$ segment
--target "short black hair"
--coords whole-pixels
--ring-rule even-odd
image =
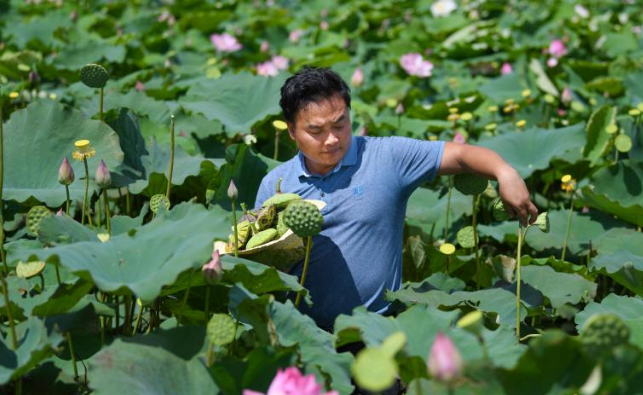
[[[281,89],[281,98],[280,103],[284,116],[288,122],[294,122],[298,111],[304,108],[311,103],[330,98],[338,94],[343,98],[346,104],[347,108],[350,108],[351,101],[350,94],[350,89],[340,75],[329,68],[321,68],[309,66],[305,66],[292,76],[287,79]]]

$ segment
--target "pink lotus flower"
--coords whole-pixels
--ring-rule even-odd
[[[211,41],[217,51],[222,52],[235,52],[241,49],[242,46],[235,37],[227,33],[221,34],[214,34],[210,36]]]
[[[561,101],[565,104],[569,104],[572,100],[573,99],[572,92],[569,87],[565,87],[562,93],[561,97]]]
[[[111,174],[108,169],[103,160],[101,160],[95,174],[95,181],[97,185],[101,188],[108,188],[111,184]]]
[[[276,55],[272,57],[271,61],[275,66],[278,70],[283,70],[288,69],[289,65],[289,63],[288,59],[282,56]]]
[[[395,112],[398,116],[403,114],[404,112],[404,108],[402,104],[403,103],[399,103],[396,108]]]
[[[502,65],[500,72],[501,72],[501,75],[505,75],[509,74],[513,72],[513,69],[510,63],[506,62]]]
[[[566,55],[567,53],[567,49],[565,45],[562,41],[557,39],[552,41],[549,46],[549,51],[548,49],[549,54],[558,59]]]
[[[206,264],[202,267],[202,271],[205,281],[209,284],[215,284],[219,283],[222,277],[223,272],[220,255],[218,250],[215,248],[212,254],[212,259]]]
[[[145,89],[143,82],[137,81],[135,85],[135,89],[138,91],[144,91]]]
[[[400,61],[401,67],[410,75],[422,77],[428,77],[432,75],[433,64],[427,60],[426,62],[420,53],[410,53],[401,56]]]
[[[289,36],[289,40],[293,43],[297,43],[304,33],[302,30],[298,29],[290,32]]]
[[[431,348],[428,363],[429,372],[433,378],[439,381],[450,381],[458,377],[462,374],[463,364],[460,354],[450,338],[445,335],[441,332],[438,332]]]
[[[69,186],[74,181],[75,177],[73,169],[68,160],[66,156],[62,162],[59,168],[58,175],[58,180],[60,184]]]
[[[462,144],[466,143],[466,139],[462,133],[458,131],[454,134],[453,142]]]
[[[260,47],[260,51],[265,53],[269,51],[270,45],[269,47],[269,42],[264,40],[263,42],[262,40]]]
[[[357,68],[354,72],[351,78],[351,85],[357,88],[361,87],[364,81],[364,75],[361,68]]]
[[[257,74],[260,75],[268,77],[271,76],[276,76],[279,74],[279,70],[272,61],[269,61],[258,64],[257,64],[256,68],[257,70]]]
[[[320,29],[324,30],[328,30],[329,26],[328,22],[324,20],[320,24]]]
[[[547,66],[551,68],[556,67],[558,64],[558,59],[552,57],[547,60]]]
[[[303,376],[297,367],[290,367],[283,370],[279,369],[268,389],[266,395],[338,395],[338,391],[322,392],[323,388],[321,384],[317,384],[314,374]],[[243,390],[243,395],[265,395],[262,393],[245,389],[247,390]]]

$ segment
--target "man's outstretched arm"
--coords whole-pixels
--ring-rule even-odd
[[[499,184],[499,193],[507,211],[511,217],[518,216],[524,227],[535,222],[538,212],[536,206],[531,202],[528,190],[523,180],[516,170],[507,163],[494,151],[481,147],[464,144],[446,142],[438,175],[446,175],[464,173],[473,173],[489,179],[496,179]]]

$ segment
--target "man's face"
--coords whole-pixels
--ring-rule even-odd
[[[296,114],[295,123],[287,123],[290,136],[294,140],[305,157],[308,171],[315,174],[325,174],[332,170],[342,159],[349,149],[351,142],[351,124],[349,111],[343,99],[339,94],[327,99],[310,103]]]

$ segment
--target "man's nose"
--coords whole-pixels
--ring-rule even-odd
[[[331,146],[336,144],[339,142],[339,138],[332,132],[330,132],[326,140],[325,144]]]

